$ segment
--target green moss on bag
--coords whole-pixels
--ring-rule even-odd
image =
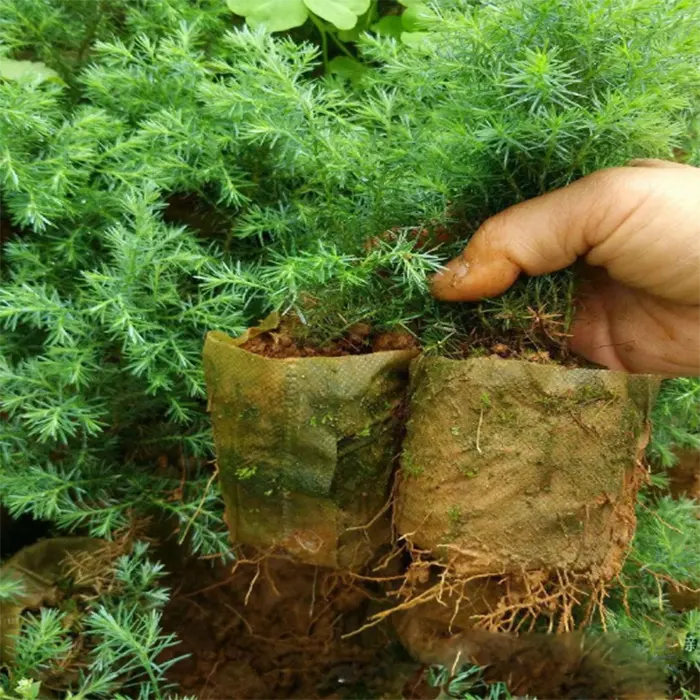
[[[237,341],[219,332],[210,332],[205,343],[204,362],[220,477],[233,541],[263,548],[280,547],[309,563],[354,569],[366,562],[378,544],[388,538],[386,519],[376,517],[387,501],[389,481],[401,431],[400,413],[408,383],[408,366],[416,351],[392,351],[357,356],[272,359],[249,353]]]
[[[483,358],[461,361],[422,357],[411,366],[412,391],[395,520],[400,534],[409,533],[414,544],[452,562],[457,571],[468,575],[562,568],[591,572],[596,577],[609,578],[618,570],[622,554],[634,533],[634,503],[640,480],[638,460],[648,437],[648,414],[659,384],[655,378],[603,370],[575,369],[517,361]]]

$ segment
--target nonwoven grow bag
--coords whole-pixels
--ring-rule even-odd
[[[395,519],[399,533],[408,536],[415,545],[451,562],[458,574],[495,574],[564,568],[606,579],[615,574],[635,528],[634,502],[640,482],[639,458],[647,440],[649,411],[658,389],[658,379],[604,370],[572,369],[513,360],[479,358],[462,361],[421,357],[412,363],[408,426],[404,443]]]
[[[390,351],[356,356],[273,359],[251,353],[239,347],[246,338],[235,340],[220,332],[210,332],[205,343],[204,362],[221,484],[232,541],[262,548],[280,548],[309,563],[348,569],[360,568],[381,543],[389,540],[388,515],[378,517],[387,503],[389,480],[399,447],[402,408],[408,383],[408,367],[416,351]]]

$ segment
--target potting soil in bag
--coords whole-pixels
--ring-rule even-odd
[[[251,334],[235,340],[220,332],[210,332],[206,338],[204,362],[220,477],[233,542],[264,548],[281,548],[306,562],[354,570],[366,562],[380,542],[389,540],[387,499],[392,466],[399,449],[401,411],[408,383],[408,366],[416,351],[402,350],[350,356],[271,359],[240,348]],[[384,508],[385,517],[378,517]]]
[[[452,562],[457,572],[468,575],[563,568],[591,572],[594,577],[609,578],[616,573],[624,549],[635,531],[634,503],[639,482],[638,461],[646,440],[648,414],[659,383],[655,378],[603,370],[573,369],[521,361],[480,358],[461,361],[421,357],[411,365],[411,396],[396,510],[398,533],[407,535],[414,544]]]

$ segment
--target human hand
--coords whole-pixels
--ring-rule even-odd
[[[565,268],[583,255],[588,266],[579,293],[579,304],[572,330],[571,349],[591,361],[613,369],[676,376],[700,374],[700,168],[657,160],[642,160],[625,167],[599,171],[564,188],[513,206],[484,222],[461,254],[433,279],[432,293],[444,301],[473,301],[502,294],[514,283],[522,271],[533,277]]]

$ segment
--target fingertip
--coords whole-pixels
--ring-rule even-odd
[[[461,256],[447,263],[442,270],[433,276],[431,280],[431,293],[438,299],[442,301],[469,301],[474,300],[471,293],[471,287],[470,282],[467,278],[469,274],[470,263]]]
[[[435,275],[431,282],[431,292],[438,300],[453,302],[464,302],[475,301],[500,295],[508,289],[517,279],[521,271],[518,266],[505,258],[492,259],[487,262],[476,263],[463,255],[450,261],[441,272]]]

